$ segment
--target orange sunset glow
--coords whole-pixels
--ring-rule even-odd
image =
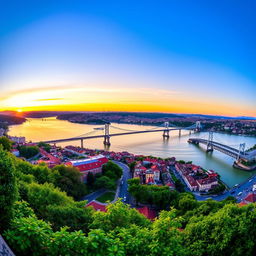
[[[10,94],[1,99],[1,110],[13,110],[18,112],[29,111],[49,110],[78,111],[125,111],[158,112],[187,113],[217,114],[220,115],[225,114],[230,115],[246,113],[249,115],[255,115],[255,112],[249,109],[239,107],[235,108],[230,108],[228,104],[221,101],[217,102],[219,107],[217,109],[214,102],[209,102],[205,99],[197,100],[191,93],[191,96],[187,96],[180,92],[156,89],[153,90],[148,88],[119,89],[115,88],[111,89],[97,88],[92,88],[90,89],[82,87],[69,88],[64,87],[62,88],[53,88],[33,90],[28,90]]]

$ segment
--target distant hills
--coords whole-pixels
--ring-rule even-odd
[[[14,116],[19,117],[21,116],[25,118],[40,118],[57,116],[62,115],[82,114],[95,113],[105,113],[103,114],[107,116],[111,115],[116,114],[123,116],[127,116],[130,115],[138,117],[148,118],[152,119],[157,118],[166,118],[164,117],[171,118],[188,118],[211,119],[231,119],[238,120],[236,119],[243,120],[256,120],[256,117],[242,116],[235,117],[223,116],[215,115],[193,114],[186,114],[164,113],[160,113],[138,112],[103,112],[71,111],[32,111],[20,113],[18,113],[14,111],[1,111],[0,115],[9,116]]]

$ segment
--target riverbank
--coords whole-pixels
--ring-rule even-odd
[[[172,156],[178,160],[191,161],[196,164],[201,166],[206,169],[216,170],[221,176],[222,180],[231,187],[246,180],[256,172],[246,172],[233,167],[233,159],[225,154],[215,151],[211,153],[206,153],[204,146],[196,147],[186,142],[190,137],[188,131],[182,131],[182,136],[180,137],[177,131],[171,131],[169,140],[163,140],[162,133],[158,133],[131,135],[111,138],[111,146],[107,149],[110,151],[127,151],[135,154],[152,155],[159,157],[166,158]],[[27,141],[41,141],[53,139],[58,139],[75,137],[92,131],[92,125],[69,123],[71,122],[65,121],[50,118],[43,121],[40,119],[28,118],[28,121],[20,125],[10,126],[8,134],[12,136],[25,136]],[[256,139],[251,137],[243,136],[238,136],[222,134],[217,134],[215,139],[227,145],[234,145],[238,147],[240,143],[246,143],[246,148],[250,148],[256,144]],[[84,146],[87,148],[104,150],[103,139],[84,140]],[[144,130],[143,125],[113,124],[114,126],[130,130]],[[80,146],[80,141],[57,144],[64,147],[69,145]],[[208,133],[201,132],[193,135],[193,137],[208,138]],[[102,131],[95,131],[95,134],[102,135]],[[146,129],[151,128],[147,126]],[[115,132],[113,129],[111,132]]]

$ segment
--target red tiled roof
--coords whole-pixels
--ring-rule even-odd
[[[85,161],[80,160],[76,161],[71,161],[66,163],[66,165],[69,165],[74,166],[78,168],[80,172],[83,172],[91,170],[102,167],[102,165],[108,162],[108,159],[106,157],[102,157],[94,156],[90,158],[92,159],[85,159]]]
[[[151,220],[154,220],[156,217],[156,211],[152,209],[148,208],[150,207],[145,206],[141,208],[136,208],[136,210],[137,210],[147,218]]]
[[[254,193],[250,193],[250,195],[249,193],[245,199],[244,198],[245,201],[253,203],[256,202],[256,194]]]
[[[101,211],[105,212],[107,211],[106,206],[100,203],[95,201],[91,201],[90,203],[86,205],[86,207],[90,207],[91,206],[97,211]]]
[[[55,157],[51,154],[47,152],[41,148],[39,148],[41,155],[42,155],[47,158],[48,158],[50,163],[53,164],[60,164],[61,162],[61,160],[59,158]]]
[[[244,202],[240,202],[238,205],[238,207],[241,207],[246,205],[248,204]]]

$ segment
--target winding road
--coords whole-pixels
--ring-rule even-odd
[[[130,168],[125,164],[121,162],[116,161],[112,161],[120,167],[122,168],[123,172],[123,173],[122,177],[118,183],[117,190],[116,190],[118,194],[117,193],[116,198],[122,198],[122,201],[128,204],[131,202],[131,197],[128,192],[128,185],[127,180],[131,178]],[[87,195],[80,199],[83,200],[87,200],[87,203],[89,203],[94,200],[95,200],[109,190],[104,189],[100,189],[96,191],[88,195]]]

